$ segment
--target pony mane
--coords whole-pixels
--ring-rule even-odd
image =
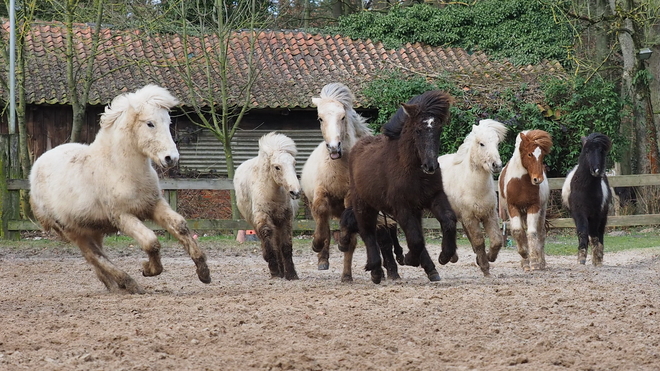
[[[471,132],[466,136],[463,143],[458,148],[454,161],[455,164],[462,162],[468,155],[470,149],[474,142],[474,138],[478,133],[487,132],[493,132],[497,137],[498,144],[505,139],[508,128],[503,124],[497,121],[490,119],[479,120],[479,125],[474,125]]]
[[[611,141],[609,137],[603,134],[599,133],[592,133],[585,137],[582,138],[583,146],[587,145],[589,143],[605,148],[608,152],[610,150],[612,145]]]
[[[101,116],[100,123],[102,127],[107,127],[111,125],[130,107],[140,112],[145,105],[151,105],[160,108],[169,109],[180,103],[175,97],[171,95],[167,89],[152,84],[148,84],[135,92],[121,94],[113,99],[111,103],[105,108],[105,112]]]
[[[321,91],[320,96],[323,99],[332,99],[337,101],[342,104],[347,114],[348,121],[353,123],[357,138],[367,135],[371,135],[372,133],[368,126],[364,117],[357,113],[353,107],[355,100],[355,96],[348,87],[341,83],[329,83],[324,86]]]
[[[498,137],[498,142],[502,141],[506,138],[507,130],[508,132],[508,127],[502,123],[492,119],[485,119],[479,121],[478,127],[482,127],[494,130]]]
[[[412,98],[406,103],[409,105],[414,105],[418,106],[418,112],[424,112],[433,116],[440,117],[443,124],[449,119],[449,108],[452,102],[451,96],[445,92],[438,90],[431,90]],[[392,139],[398,139],[400,136],[408,116],[403,107],[399,107],[395,113],[386,124],[383,125],[383,134]]]
[[[532,142],[539,146],[544,153],[550,153],[553,144],[551,136],[546,132],[542,130],[534,129],[536,130],[523,131],[526,137]],[[518,140],[520,137],[518,135]],[[519,143],[516,144],[519,145]]]
[[[285,135],[276,132],[272,132],[263,136],[259,141],[259,149],[260,155],[262,154],[268,157],[272,156],[276,152],[287,152],[294,157],[297,155],[297,151],[295,143],[292,139]]]

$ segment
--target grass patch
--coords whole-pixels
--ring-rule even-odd
[[[646,227],[642,229],[612,229],[607,231],[605,237],[605,253],[609,252],[656,247],[660,246],[660,229]],[[4,240],[0,239],[0,248],[13,250],[18,249],[35,254],[43,250],[52,250],[64,253],[77,253],[78,248],[72,244],[54,238],[36,237],[32,236],[18,241]],[[249,241],[239,244],[233,235],[226,234],[222,235],[203,235],[198,238],[199,245],[204,250],[220,252],[231,254],[260,253],[260,243]],[[548,255],[561,255],[568,256],[576,254],[578,241],[574,230],[570,229],[561,230],[553,228],[547,236],[545,250]],[[116,251],[120,254],[126,254],[141,249],[132,238],[124,235],[114,235],[104,238],[104,247],[110,251]],[[311,253],[311,235],[300,235],[293,238],[294,253]],[[158,236],[164,249],[181,249],[178,241],[163,234]],[[426,232],[428,244],[441,244],[440,235]],[[468,239],[460,233],[457,239],[458,246],[464,248],[471,248]],[[404,235],[400,234],[399,239],[406,252],[407,250]],[[510,247],[515,249],[515,242],[509,235]],[[358,249],[365,246],[358,237]],[[334,252],[336,248],[334,243],[332,247]]]

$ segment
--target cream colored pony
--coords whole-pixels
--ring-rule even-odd
[[[134,238],[148,255],[149,260],[143,263],[143,276],[158,276],[163,270],[159,253],[160,244],[156,235],[141,222],[146,219],[151,219],[164,228],[181,242],[196,265],[198,277],[204,284],[211,281],[205,255],[194,240],[183,217],[172,210],[161,194],[158,176],[151,163],[164,167],[175,165],[180,157],[171,135],[169,109],[179,103],[166,89],[153,85],[148,85],[135,92],[117,96],[105,110],[100,122],[101,127],[93,143],[87,145],[76,143],[63,144],[46,152],[35,161],[30,176],[30,201],[34,214],[45,230],[53,230],[79,247],[87,261],[93,265],[98,277],[110,291],[120,290],[132,293],[141,293],[142,289],[129,275],[115,266],[104,254],[102,243],[105,234],[119,231]]]
[[[472,130],[466,137],[456,153],[440,156],[438,160],[442,172],[443,186],[453,209],[462,225],[476,255],[476,262],[485,276],[489,276],[489,262],[495,261],[503,242],[502,234],[498,222],[496,185],[493,179],[493,174],[497,174],[503,169],[498,149],[499,143],[506,137],[507,129],[502,123],[490,119],[486,119],[473,126]],[[490,248],[486,255],[484,234],[481,228],[481,223],[490,240]]]
[[[320,96],[312,98],[312,102],[317,106],[319,120],[324,141],[317,146],[304,165],[301,176],[301,185],[309,204],[316,227],[313,236],[312,250],[318,253],[318,270],[325,270],[329,269],[329,246],[331,237],[329,223],[332,217],[339,218],[347,205],[345,200],[349,187],[349,180],[348,159],[352,147],[359,138],[373,134],[366,124],[366,120],[353,109],[354,97],[351,91],[344,85],[340,83],[330,83],[323,87]],[[352,276],[351,270],[352,254],[344,253],[344,271],[341,280],[350,280]],[[353,247],[356,242],[353,237]]]
[[[268,265],[272,277],[283,277],[289,280],[298,279],[292,257],[292,223],[298,209],[298,201],[301,191],[295,168],[297,151],[294,141],[282,134],[272,132],[263,136],[259,141],[259,155],[242,163],[236,170],[233,182],[236,194],[238,209],[249,224],[253,226],[261,242],[262,254]]]

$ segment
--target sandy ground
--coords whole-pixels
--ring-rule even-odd
[[[340,283],[341,254],[334,248],[329,271],[319,271],[308,241],[300,241],[295,250],[295,264],[301,280],[291,282],[268,278],[266,264],[260,257],[256,242],[229,249],[205,246],[214,282],[206,286],[197,280],[193,264],[173,241],[163,249],[165,271],[159,277],[145,278],[138,272],[145,255],[135,247],[111,248],[110,258],[135,278],[148,292],[143,295],[109,294],[76,249],[60,244],[31,248],[6,246],[0,248],[0,370],[350,370],[660,370],[660,247],[605,254],[605,267],[579,266],[573,257],[548,257],[549,270],[523,274],[515,250],[505,249],[491,268],[493,276],[485,279],[473,263],[474,255],[467,246],[461,246],[459,263],[437,267],[443,280],[430,284],[421,268],[399,267],[403,280],[373,285],[361,268],[365,261],[364,249],[360,248],[354,263],[354,284]],[[430,245],[430,255],[438,257],[439,245]]]

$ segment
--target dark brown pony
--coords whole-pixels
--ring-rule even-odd
[[[456,260],[456,216],[443,189],[442,177],[437,159],[439,151],[441,130],[449,118],[450,96],[442,91],[430,91],[413,98],[399,109],[384,127],[382,135],[361,138],[354,146],[349,161],[351,207],[344,212],[341,222],[343,232],[356,230],[349,223],[353,216],[357,224],[357,229],[366,246],[367,252],[366,270],[371,272],[371,278],[374,283],[380,283],[383,273],[379,243],[376,236],[377,220],[379,212],[389,215],[398,222],[405,234],[409,250],[403,259],[406,265],[417,266],[421,264],[431,281],[438,281],[440,277],[426,249],[421,220],[423,211],[428,208],[440,222],[443,232],[442,249],[439,258],[441,264]],[[351,234],[342,236],[341,244],[351,238]],[[391,261],[392,257],[386,256],[386,260]]]
[[[513,155],[502,171],[499,180],[500,215],[504,221],[508,213],[511,232],[517,244],[518,251],[521,256],[521,266],[525,271],[546,269],[544,248],[546,233],[545,223],[547,203],[550,191],[545,172],[544,158],[551,150],[553,144],[551,136],[543,130],[531,130],[519,133]]]

